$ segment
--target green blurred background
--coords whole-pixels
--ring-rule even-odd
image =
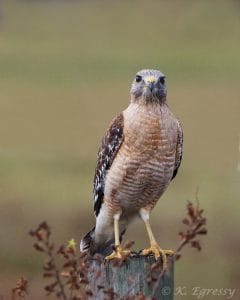
[[[240,271],[239,266],[240,242],[239,238],[240,184],[240,155],[239,151],[240,127],[240,104],[239,89],[240,67],[240,5],[239,1],[109,1],[29,1],[9,1],[0,3],[0,295],[8,296],[19,275],[25,275],[30,283],[30,299],[45,299],[42,288],[44,280],[40,276],[42,259],[32,248],[32,241],[27,232],[44,219],[51,225],[56,243],[74,238],[78,241],[85,232],[91,228],[94,222],[92,207],[92,181],[99,142],[112,117],[128,105],[130,85],[135,72],[143,68],[156,68],[164,72],[168,79],[168,99],[171,109],[182,121],[185,137],[183,162],[178,175],[158,204],[152,215],[153,228],[163,248],[175,248],[178,241],[177,233],[184,228],[181,221],[185,213],[185,202],[194,198],[198,186],[200,204],[206,211],[209,234],[203,238],[203,250],[199,254],[193,249],[186,249],[183,258],[176,264],[175,281],[177,286],[186,286],[188,293],[187,299],[197,299],[190,294],[193,286],[205,288],[240,288]],[[144,226],[140,223],[129,230],[126,238],[136,240],[135,249],[142,249],[148,242]],[[233,299],[239,299],[239,294]]]

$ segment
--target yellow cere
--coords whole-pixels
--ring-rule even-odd
[[[157,79],[153,76],[149,76],[148,78],[147,76],[146,82],[149,83],[154,83],[156,80]]]

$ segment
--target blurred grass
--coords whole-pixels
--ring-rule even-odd
[[[179,174],[154,211],[152,220],[155,231],[163,247],[175,247],[177,234],[181,227],[180,222],[183,215],[186,200],[194,197],[196,186],[200,187],[199,195],[201,206],[206,209],[210,233],[204,240],[204,251],[199,254],[189,250],[176,269],[176,285],[211,287],[237,287],[240,276],[236,261],[240,248],[237,229],[240,225],[239,218],[240,175],[237,166],[240,159],[238,147],[240,130],[239,114],[240,110],[239,96],[240,58],[239,3],[235,1],[164,1],[40,1],[1,1],[0,11],[0,212],[0,263],[1,267],[0,294],[5,294],[15,275],[25,273],[29,276],[35,289],[39,291],[39,274],[41,258],[36,258],[27,235],[28,230],[44,219],[51,223],[57,242],[75,237],[78,241],[83,233],[90,228],[94,221],[91,198],[91,185],[99,141],[111,118],[128,104],[130,84],[135,72],[142,68],[158,68],[168,75],[169,105],[182,121],[185,133],[184,160]],[[139,224],[132,227],[127,236],[130,240],[137,235],[136,248],[143,247],[147,242],[143,226]]]

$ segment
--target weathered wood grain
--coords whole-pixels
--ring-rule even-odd
[[[106,294],[103,288],[98,289],[100,285],[107,289],[111,289],[117,294],[116,299],[125,299],[131,296],[141,293],[146,296],[151,296],[155,299],[166,300],[172,300],[174,291],[174,263],[172,257],[168,257],[168,271],[163,274],[159,281],[148,281],[152,277],[157,279],[162,271],[161,264],[160,267],[153,271],[151,271],[151,267],[155,262],[154,256],[143,256],[137,255],[128,258],[126,262],[124,262],[122,266],[115,266],[113,261],[101,263],[100,261],[92,259],[91,264],[91,270],[89,274],[89,285],[94,294],[93,299],[107,299]]]

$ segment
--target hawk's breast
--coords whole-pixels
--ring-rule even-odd
[[[139,106],[135,104],[131,104],[123,113],[124,119],[124,140],[120,149],[110,169],[107,174],[104,194],[105,194],[104,200],[112,206],[118,205],[129,210],[139,210],[139,208],[150,206],[151,209],[167,187],[172,177],[175,162],[177,138],[177,122],[167,106],[153,110],[149,110],[147,106]]]

